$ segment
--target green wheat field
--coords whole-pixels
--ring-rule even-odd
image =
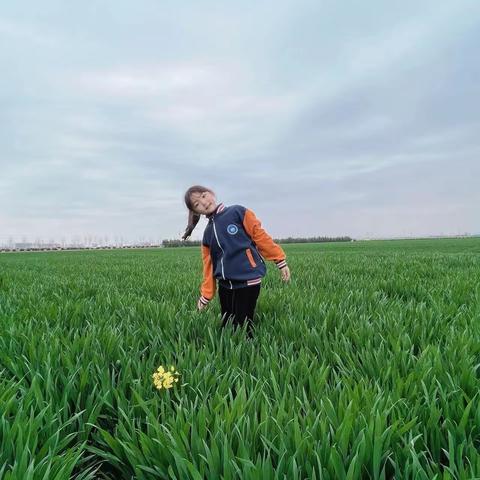
[[[257,307],[255,338],[247,340],[243,331],[221,330],[218,300],[204,313],[195,311],[202,266],[199,248],[0,254],[0,479],[38,480],[85,479],[457,479],[480,478],[480,238],[285,245],[293,280],[286,286],[271,263]],[[174,367],[181,376],[171,389],[156,390],[151,377],[159,366]]]

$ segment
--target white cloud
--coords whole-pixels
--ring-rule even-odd
[[[73,79],[74,83],[92,93],[126,99],[136,99],[179,94],[190,89],[201,89],[219,81],[218,74],[220,73],[210,66],[179,64],[178,65],[152,66],[133,66],[128,69],[96,71],[83,73],[78,79]]]

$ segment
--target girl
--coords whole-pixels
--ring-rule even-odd
[[[202,214],[208,218],[208,224],[204,232],[202,243],[203,277],[200,297],[197,304],[198,310],[203,310],[215,295],[216,281],[218,281],[218,290],[221,307],[223,327],[230,319],[235,327],[242,326],[246,321],[248,336],[251,337],[253,332],[253,318],[262,278],[266,273],[265,259],[274,261],[279,269],[283,281],[289,281],[290,273],[284,252],[263,229],[260,222],[252,211],[240,205],[226,206],[222,203],[217,204],[214,192],[208,188],[197,185],[189,188],[185,194],[185,203],[189,211],[188,225],[182,238],[187,239],[191,234]]]

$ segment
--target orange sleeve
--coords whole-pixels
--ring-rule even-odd
[[[247,209],[246,210],[243,222],[245,230],[255,243],[260,253],[265,259],[274,261],[280,269],[286,266],[286,256],[282,248],[277,244],[274,241],[262,227],[260,221],[251,210]]]
[[[204,303],[208,303],[214,297],[216,288],[216,284],[215,280],[213,276],[213,266],[211,257],[210,253],[210,249],[208,246],[202,245],[203,276],[203,281],[201,285],[201,301]]]

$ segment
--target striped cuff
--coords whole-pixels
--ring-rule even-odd
[[[278,262],[275,262],[277,267],[280,269],[281,269],[287,266],[287,263],[285,259]]]
[[[210,300],[206,298],[202,295],[201,297],[200,295],[200,302],[205,305],[207,305],[208,304]]]

